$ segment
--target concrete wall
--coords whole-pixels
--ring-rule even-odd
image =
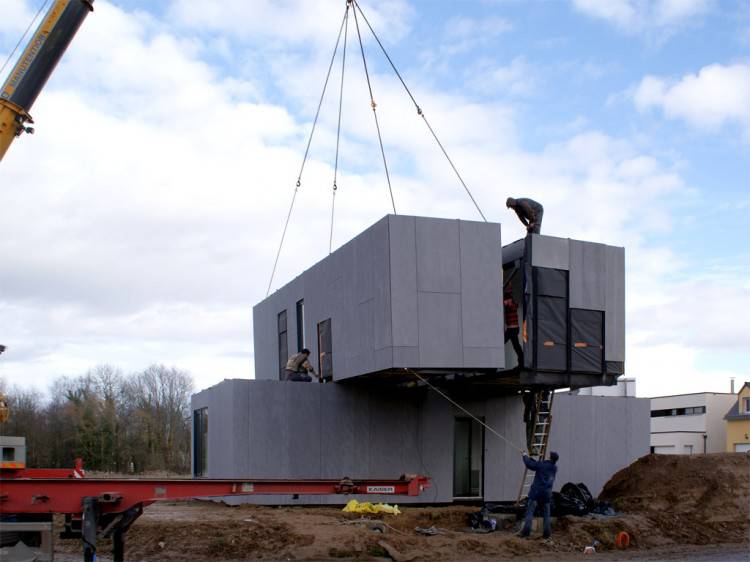
[[[436,368],[445,369],[504,368],[501,295],[501,240],[499,224],[453,220],[389,215],[346,244],[253,308],[255,371],[257,379],[277,379],[279,371],[277,318],[280,311],[287,310],[287,336],[289,355],[297,351],[296,303],[304,298],[306,345],[312,352],[312,364],[318,369],[317,324],[328,318],[332,319],[333,379],[337,380],[393,368]]]
[[[192,409],[208,407],[208,478],[396,478],[402,473],[421,473],[433,477],[433,488],[418,498],[399,497],[398,502],[450,502],[453,494],[453,441],[455,416],[465,416],[436,393],[419,388],[405,394],[336,384],[313,384],[249,380],[227,380],[193,396]],[[568,481],[585,482],[595,494],[612,474],[649,451],[649,405],[647,399],[560,395],[555,398],[554,421],[549,445],[561,455],[557,489]],[[485,442],[484,498],[489,501],[516,499],[523,470],[518,450],[486,431]],[[519,447],[526,441],[520,396],[508,396],[463,404],[466,408]],[[301,497],[297,503],[342,503],[343,497]],[[290,497],[254,497],[256,503],[290,503]]]

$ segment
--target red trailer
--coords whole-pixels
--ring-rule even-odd
[[[196,479],[114,479],[86,478],[80,458],[73,469],[41,469],[7,468],[0,469],[0,514],[13,514],[19,517],[61,514],[66,515],[66,526],[59,538],[83,540],[84,562],[95,562],[97,538],[112,538],[114,562],[124,562],[124,535],[133,522],[142,514],[145,507],[156,501],[165,500],[181,500],[206,497],[253,495],[322,495],[337,494],[400,495],[417,496],[431,485],[428,477],[407,474],[396,480],[353,480],[349,478],[338,480]]]

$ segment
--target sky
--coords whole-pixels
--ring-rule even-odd
[[[82,374],[97,364],[109,363],[129,374],[158,362],[190,371],[199,390],[226,379],[253,377],[252,306],[265,297],[275,256],[345,8],[344,0],[225,0],[221,2],[99,0],[32,109],[36,132],[16,140],[0,166],[0,342],[9,348],[0,358],[0,378],[8,384],[44,392],[57,376]],[[603,242],[626,247],[626,376],[635,378],[640,397],[704,391],[729,392],[729,379],[750,380],[750,252],[747,245],[750,198],[750,3],[713,0],[464,0],[458,1],[360,0],[362,8],[489,221],[501,222],[505,243],[524,236],[522,226],[504,205],[507,196],[527,196],[544,203],[543,234]],[[365,27],[362,36],[398,213],[475,220],[480,217]],[[392,211],[355,29],[349,26],[343,95],[333,249]],[[328,254],[341,66],[338,52],[273,283],[274,290]],[[0,62],[5,60],[44,0],[0,0]]]

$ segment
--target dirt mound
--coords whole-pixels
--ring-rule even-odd
[[[704,455],[647,455],[615,474],[605,486],[600,497],[612,502],[616,510],[644,515],[665,538],[688,544],[707,544],[719,542],[740,542],[750,540],[750,523],[747,516],[750,505],[750,456],[733,453],[719,453]]]

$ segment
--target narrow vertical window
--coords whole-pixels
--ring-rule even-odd
[[[289,357],[288,351],[287,328],[287,312],[285,310],[278,314],[278,342],[279,364],[279,380],[284,380],[285,368],[286,363]]]
[[[208,471],[207,461],[208,457],[207,453],[208,445],[208,415],[207,408],[202,408],[193,411],[193,450],[194,458],[193,468],[195,477],[203,477],[207,475]]]
[[[318,330],[319,372],[322,379],[329,381],[333,380],[332,365],[332,345],[331,320],[330,318],[318,323]]]
[[[306,347],[305,342],[306,339],[305,334],[304,309],[304,299],[300,299],[296,304],[296,316],[297,338],[297,351],[299,352]]]

